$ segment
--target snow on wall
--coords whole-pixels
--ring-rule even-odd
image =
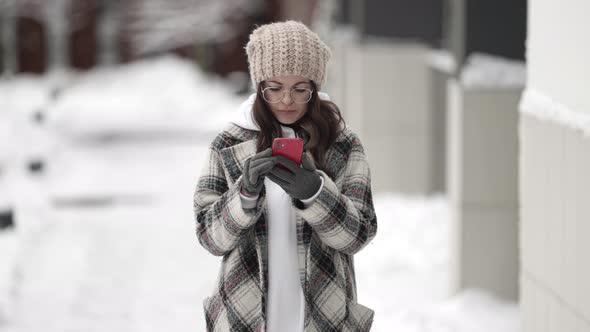
[[[468,88],[521,88],[525,86],[526,80],[526,67],[523,61],[514,60],[498,56],[481,53],[472,53],[467,59],[465,64],[461,71],[460,78],[463,85]]]
[[[524,91],[519,107],[520,112],[524,114],[530,115],[542,120],[551,121],[570,128],[581,131],[586,137],[590,137],[590,113],[575,111],[545,95],[539,92],[529,88]]]

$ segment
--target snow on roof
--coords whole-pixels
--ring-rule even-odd
[[[481,53],[472,53],[467,59],[465,64],[461,71],[460,78],[463,86],[470,88],[521,88],[525,86],[526,82],[526,66],[524,61],[510,59],[493,55]]]

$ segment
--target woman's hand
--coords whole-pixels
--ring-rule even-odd
[[[245,162],[243,170],[242,191],[246,196],[256,196],[261,192],[264,182],[264,178],[275,165],[276,163],[276,158],[272,156],[272,149],[269,148],[254,155]]]
[[[291,160],[283,156],[275,156],[277,165],[279,163],[285,166],[287,169],[282,168],[278,166],[274,166],[268,174],[268,178],[282,187],[284,191],[288,193],[292,198],[301,199],[307,199],[313,196],[320,189],[321,183],[320,175],[316,173],[316,167],[311,157],[307,152],[302,155],[302,167],[301,167]]]

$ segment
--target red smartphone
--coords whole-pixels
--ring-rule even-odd
[[[301,138],[286,138],[274,138],[272,146],[272,156],[281,155],[289,159],[294,161],[298,165],[300,165],[303,151],[304,140]],[[284,166],[279,163],[279,166],[284,168]]]

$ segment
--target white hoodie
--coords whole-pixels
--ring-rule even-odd
[[[295,212],[292,207],[289,195],[278,185],[266,177],[264,183],[266,188],[267,212],[268,266],[268,293],[266,307],[266,332],[304,332],[305,299],[299,277]],[[243,128],[257,131],[261,130],[252,119],[252,108],[256,95],[252,94],[240,107],[240,111],[236,119],[231,122]],[[242,195],[242,203],[245,208],[254,207],[258,196],[251,198]],[[310,198],[302,201],[305,206],[309,206],[319,194],[323,186],[323,178],[319,177],[322,181],[320,188],[316,194]],[[282,125],[284,137],[296,137],[293,129]],[[329,100],[329,95],[319,92],[320,99]]]

